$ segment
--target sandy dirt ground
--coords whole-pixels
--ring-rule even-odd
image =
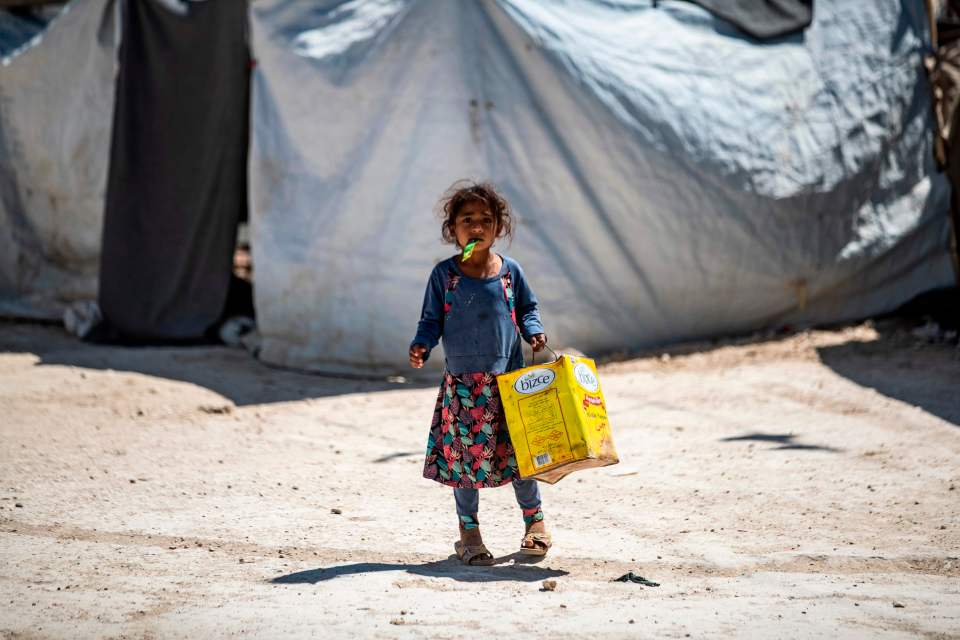
[[[451,491],[420,477],[426,434],[436,390],[426,385],[344,380],[276,370],[228,347],[129,349],[83,345],[54,327],[5,323],[0,332],[0,638],[412,637],[847,638],[960,638],[960,350],[953,344],[926,344],[902,331],[865,326],[690,347],[604,365],[601,373],[621,464],[577,473],[543,490],[546,519],[556,541],[551,554],[539,564],[524,564],[516,554],[523,525],[510,488],[482,492],[483,535],[499,563],[489,568],[465,568],[451,556],[456,527]],[[630,570],[658,583],[659,588],[611,581]],[[555,591],[542,590],[544,580],[556,580]]]

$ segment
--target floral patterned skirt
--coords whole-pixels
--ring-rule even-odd
[[[519,478],[514,452],[502,411],[499,391],[494,374],[481,372],[456,375],[445,373],[441,384],[429,434],[423,476],[455,488],[483,488],[500,486]]]

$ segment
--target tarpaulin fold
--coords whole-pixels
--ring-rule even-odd
[[[737,27],[745,33],[760,40],[773,39],[802,31],[812,23],[814,0],[687,0],[697,4]]]

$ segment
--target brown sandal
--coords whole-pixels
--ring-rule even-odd
[[[521,542],[520,553],[526,555],[544,557],[552,546],[552,539],[550,534],[546,532],[527,532],[524,536]],[[524,546],[526,543],[531,543],[533,547]]]
[[[467,545],[462,541],[458,541],[454,544],[456,553],[462,563],[469,566],[490,566],[494,564],[494,559],[492,555],[483,543],[476,545]]]

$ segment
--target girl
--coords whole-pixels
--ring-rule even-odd
[[[457,245],[463,252],[439,263],[430,274],[416,336],[409,349],[410,365],[420,369],[442,336],[446,364],[428,439],[424,476],[453,487],[461,535],[454,548],[461,561],[469,565],[491,565],[495,559],[482,542],[478,521],[479,489],[512,483],[527,529],[521,543],[521,554],[545,556],[552,542],[544,526],[539,491],[535,480],[520,480],[512,446],[502,413],[495,375],[524,367],[520,336],[529,342],[535,352],[543,349],[547,341],[540,319],[537,301],[518,262],[490,251],[497,239],[513,236],[510,207],[489,183],[460,183],[454,184],[441,202],[442,238]]]

